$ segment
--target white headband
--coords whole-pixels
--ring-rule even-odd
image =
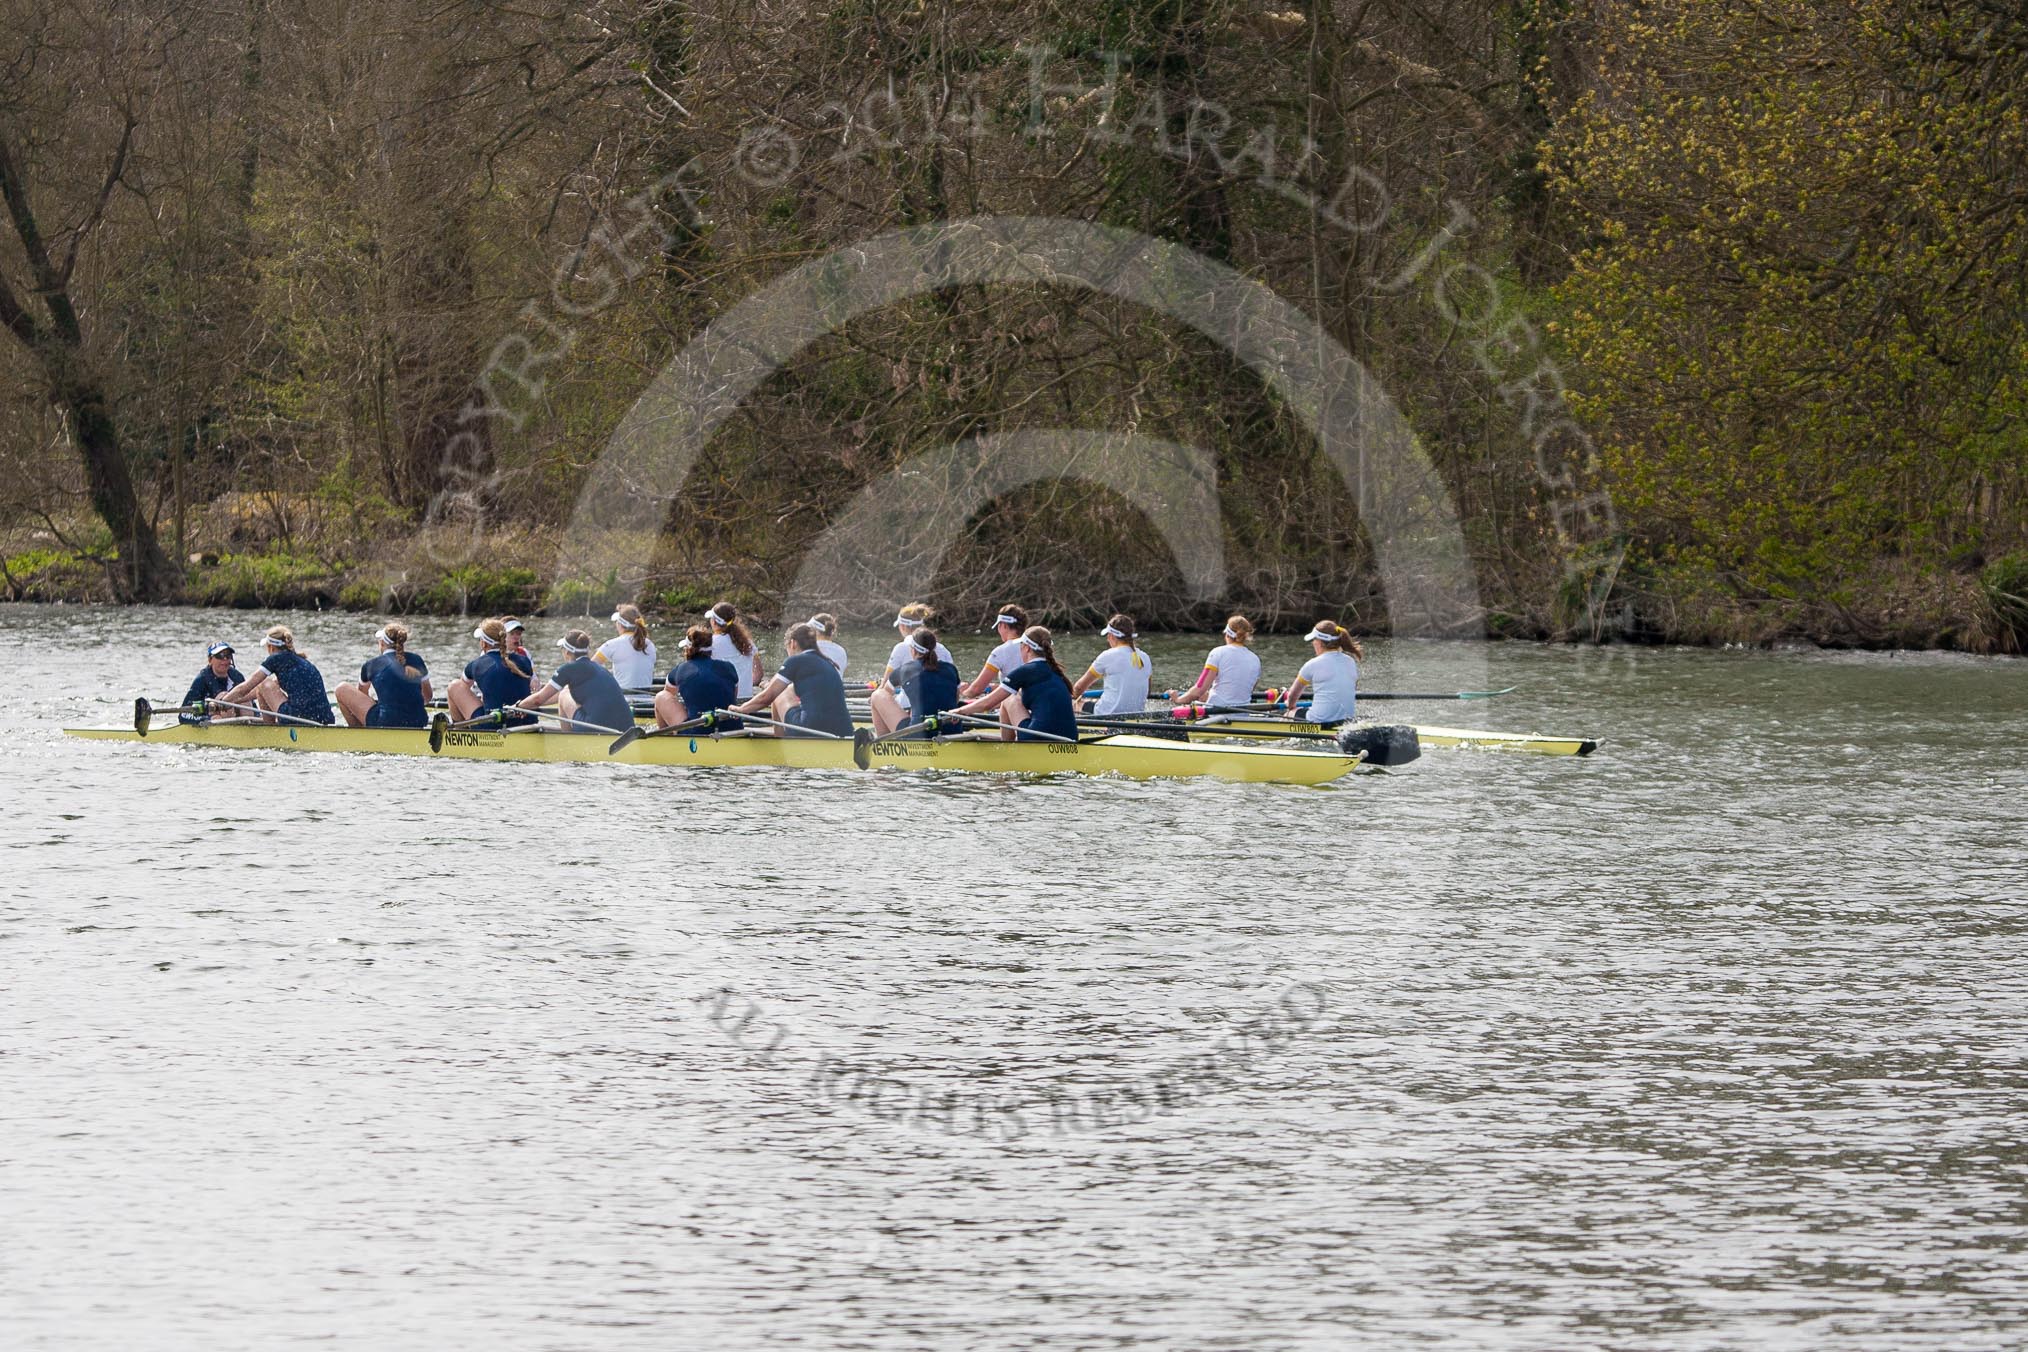
[[[919,628],[923,626],[924,620],[914,619],[898,613],[894,623],[894,627]]]
[[[935,642],[924,642],[927,636],[918,634],[910,638],[909,642],[912,649],[918,653],[927,654],[932,653],[935,649]]]
[[[1304,641],[1317,641],[1336,642],[1340,634],[1321,632],[1315,628],[1303,636]]]
[[[1224,636],[1229,639],[1236,639],[1240,636],[1234,630],[1229,627],[1224,627],[1223,632]]]
[[[504,627],[506,632],[511,633],[519,631],[525,632],[525,624],[517,619],[507,623]]]
[[[720,617],[715,610],[708,610],[705,615],[709,623],[718,628],[727,628],[730,622]]]
[[[611,623],[633,627],[634,622],[629,620],[624,617],[616,610],[610,617]]]
[[[481,629],[475,629],[472,636],[481,640],[483,645],[489,649],[497,647],[497,643],[493,640]]]
[[[829,635],[831,632],[830,626],[824,624],[814,617],[806,622],[818,632],[822,634]]]
[[[580,647],[572,645],[567,638],[559,638],[556,646],[576,655],[583,655],[589,651],[588,647]]]
[[[384,628],[376,633],[375,638],[377,642],[384,644],[390,647],[396,646]]]
[[[680,640],[676,646],[678,651],[687,654],[693,651],[692,645],[689,639],[686,637]]]
[[[1130,635],[1122,632],[1109,623],[1101,631],[1101,636],[1108,636],[1126,639],[1131,637]]]
[[[1021,622],[1016,618],[1007,614],[1001,613],[996,618],[996,623],[1012,626],[1018,626]]]

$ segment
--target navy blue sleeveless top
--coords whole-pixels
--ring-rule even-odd
[[[466,675],[477,687],[481,697],[480,711],[489,712],[517,703],[532,694],[532,663],[524,666],[521,660],[505,657],[497,650],[489,650],[466,666]],[[510,725],[523,725],[536,721],[531,713],[509,714],[506,721]]]
[[[376,703],[367,716],[368,726],[398,728],[423,728],[428,726],[429,717],[422,694],[422,682],[427,673],[427,664],[418,654],[405,654],[405,662],[391,650],[371,659],[362,666],[360,680],[375,690]]]
[[[929,716],[945,712],[956,707],[962,702],[959,696],[960,683],[956,666],[950,662],[940,662],[935,670],[926,669],[919,660],[911,660],[890,678],[890,683],[898,687],[908,698],[911,706],[903,726],[911,725]]]
[[[277,712],[289,718],[330,725],[334,720],[321,672],[300,654],[284,649],[275,652],[266,657],[261,666],[275,676],[286,697]]]
[[[674,686],[690,720],[731,706],[737,700],[738,674],[732,664],[720,659],[693,656],[677,665],[669,674],[668,682]],[[736,730],[740,725],[736,719],[721,722],[716,726],[722,730]]]
[[[1048,663],[1038,659],[1020,665],[1004,677],[1004,683],[1019,692],[1028,715],[1021,724],[1021,728],[1075,740],[1077,733],[1071,686]],[[1021,740],[1040,740],[1025,737]]]

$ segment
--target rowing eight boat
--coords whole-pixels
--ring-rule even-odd
[[[249,723],[217,723],[209,725],[174,724],[150,731],[146,741],[245,749],[389,754],[471,760],[604,762],[677,766],[781,766],[836,769],[873,768],[1048,774],[1118,774],[1137,779],[1202,776],[1238,781],[1319,784],[1344,776],[1360,762],[1358,755],[1258,746],[1196,745],[1133,735],[1113,735],[1077,743],[1011,742],[968,736],[930,741],[875,741],[863,731],[855,740],[727,735],[675,735],[636,740],[614,756],[607,753],[611,738],[540,731],[451,730],[441,737],[441,750],[433,752],[428,730],[303,727]],[[93,740],[135,742],[143,739],[134,729],[71,729],[66,734]]]
[[[1163,716],[1163,711],[1150,711],[1144,725],[1121,718],[1107,721],[1122,734],[1142,732],[1170,741],[1183,740],[1198,743],[1218,743],[1222,731],[1257,735],[1332,733],[1340,726],[1277,718],[1213,715],[1186,723]],[[1600,739],[1565,737],[1419,725],[1412,725],[1421,746],[1451,749],[1492,750],[1556,756],[1589,756],[1600,746]],[[653,724],[653,707],[638,704],[633,707],[638,722]],[[1229,738],[1219,745],[1231,745]]]

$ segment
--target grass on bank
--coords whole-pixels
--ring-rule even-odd
[[[1616,577],[1599,638],[1618,641],[1768,644],[1801,639],[1823,645],[1877,648],[1945,648],[1994,653],[2028,653],[2028,551],[1945,574],[1884,566],[1825,597],[1746,595],[1720,579],[1686,568],[1629,567]],[[280,548],[194,555],[186,567],[184,601],[192,605],[249,610],[333,609],[401,615],[530,614],[601,617],[620,601],[635,600],[660,619],[693,617],[722,596],[773,622],[770,600],[731,576],[680,582],[663,576],[632,596],[616,575],[553,579],[524,560],[557,558],[550,541],[518,533],[470,542],[470,559],[447,567],[432,562],[428,548],[412,539],[391,558],[352,560]],[[37,542],[0,556],[0,598],[32,602],[102,603],[112,599],[106,564],[117,555],[102,543],[78,550]],[[1495,608],[1489,619],[1489,636],[1543,638],[1537,622]],[[1557,600],[1566,610],[1579,602],[1571,597]]]

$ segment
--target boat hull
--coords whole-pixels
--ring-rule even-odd
[[[1595,752],[1599,740],[1453,728],[1413,724],[1420,744],[1426,747],[1496,750],[1517,753],[1562,756],[1586,756]],[[1262,718],[1217,718],[1185,724],[1193,740],[1211,740],[1218,735],[1220,728],[1243,732],[1281,732],[1308,733],[1332,731],[1328,726],[1312,722]]]
[[[767,766],[846,770],[857,768],[854,742],[809,738],[679,735],[638,739],[615,755],[608,753],[611,737],[547,732],[447,731],[435,752],[426,730],[289,727],[246,723],[199,726],[180,724],[152,728],[145,740],[131,729],[65,729],[68,735],[95,740],[321,753],[386,754],[457,760],[578,762],[701,767]],[[1265,747],[1200,746],[1128,735],[1075,744],[968,739],[877,742],[865,747],[865,769],[1035,774],[1117,774],[1138,779],[1205,776],[1236,781],[1317,784],[1339,778],[1359,764],[1356,756]]]

